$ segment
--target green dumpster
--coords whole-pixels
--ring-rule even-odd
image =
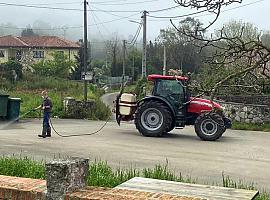
[[[7,115],[7,111],[8,99],[9,95],[0,95],[0,117],[6,117]]]
[[[19,98],[8,98],[7,115],[7,119],[10,120],[18,120],[20,112],[20,107],[21,99]]]

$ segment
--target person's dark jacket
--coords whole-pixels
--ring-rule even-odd
[[[42,105],[42,106],[46,107],[44,108],[44,112],[51,112],[52,111],[52,107],[53,107],[51,99],[48,97],[44,99]]]

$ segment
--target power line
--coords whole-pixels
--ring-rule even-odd
[[[136,42],[140,33],[142,26],[142,20],[141,23],[140,23],[136,32],[133,38],[129,43],[129,45],[135,46],[134,45]]]
[[[89,10],[92,11],[101,11],[106,13],[110,13],[112,15],[120,17],[120,18],[112,20],[102,22],[88,25],[89,26],[95,26],[101,24],[105,24],[130,18],[131,17],[135,16],[140,13],[142,12],[138,11],[137,12],[137,13],[127,16],[121,16],[111,13],[111,11],[96,9],[98,10]],[[0,5],[15,6],[19,6],[26,7],[30,6],[32,8],[42,8],[66,10],[71,10],[82,11],[84,10],[78,9],[70,9],[62,8],[48,7],[44,7],[34,6],[22,4],[18,4],[2,3],[0,1]],[[177,18],[181,18],[194,15],[195,14],[197,14],[201,12],[206,12],[204,11],[200,11],[196,12],[184,15],[176,16],[155,16],[149,15],[149,17],[154,18]],[[225,12],[237,9],[251,5],[261,2],[266,1],[264,0],[260,0],[253,2],[242,5],[232,8],[221,11],[221,12]],[[27,27],[12,27],[0,25],[0,28],[24,30]],[[60,30],[64,28],[62,27],[57,27],[53,28],[44,29],[40,28],[34,28],[34,30]],[[73,26],[69,27],[66,28],[70,29],[76,29],[84,27],[82,26]],[[193,16],[196,17],[200,17],[212,15],[212,13],[208,13],[208,14]],[[158,12],[166,10],[166,9],[160,9],[161,10],[154,10],[149,12]],[[115,1],[105,1],[108,2],[113,2],[126,1],[124,0],[119,0]],[[176,8],[176,6],[168,8],[167,9],[167,10],[170,9]],[[159,21],[164,21],[162,20],[156,20]],[[150,20],[153,21],[155,20]]]
[[[42,6],[26,4],[22,4],[8,3],[0,2],[0,5],[4,6],[8,6],[25,7],[29,8],[44,9],[56,10],[71,11],[79,11],[83,12],[84,11],[83,9],[69,8],[56,7]],[[143,11],[129,10],[105,10],[101,9],[93,10],[95,9],[91,9],[87,11],[104,12],[117,12],[128,13],[141,12]],[[178,7],[180,7],[180,5],[177,5],[172,7],[149,11],[150,12],[161,12],[177,8]]]
[[[0,5],[7,6],[25,7],[30,8],[46,9],[57,10],[73,11],[85,11],[82,9],[66,8],[55,7],[41,6],[32,5],[22,4],[6,3],[0,2]]]
[[[28,5],[38,6],[47,5],[71,5],[78,4],[82,4],[82,2],[78,1],[76,2],[70,2],[66,3],[60,2],[50,3],[46,3],[32,4],[32,3]]]
[[[129,18],[139,14],[140,13],[135,13],[137,14],[131,14],[133,15],[126,16],[116,19],[112,20],[99,23],[100,24],[104,24],[113,22],[122,20],[123,19],[129,19]],[[93,26],[97,24],[92,24],[88,26]]]
[[[101,2],[92,2],[91,4],[106,5],[126,5],[139,4],[143,3],[156,2],[161,0],[149,0],[147,1],[139,1],[135,2],[121,3],[115,3]],[[113,1],[116,2],[120,2],[118,1]]]
[[[183,15],[175,16],[155,16],[149,15],[149,17],[154,18],[162,18],[160,19],[164,18],[166,19],[181,18],[186,17],[194,15],[205,12],[207,12],[207,10],[204,10],[196,12]],[[232,8],[221,11],[221,13],[237,9],[248,6],[258,3],[265,1],[266,0],[259,0],[254,2],[253,2],[242,5]],[[208,13],[208,14],[193,16],[196,17],[201,17],[206,16],[213,15],[213,13]],[[160,21],[162,20],[158,20],[156,21]]]
[[[108,3],[115,2],[119,2],[128,1],[126,0],[110,0],[112,1],[107,1],[95,2],[96,1],[92,2],[90,3]]]
[[[97,7],[96,7],[92,5],[93,8],[95,8],[95,10],[101,11],[110,15],[118,17],[124,17],[113,13],[112,13],[109,11],[102,10]]]
[[[133,14],[128,16],[124,16],[120,18],[111,20],[98,23],[96,23],[88,25],[89,26],[93,26],[105,24],[113,22],[118,21],[125,19],[127,19],[136,15],[141,14],[139,13],[135,13],[137,14]],[[13,29],[23,30],[27,28],[25,27],[12,27],[4,26],[0,26],[0,28]],[[54,28],[44,29],[40,29],[32,28],[35,30],[60,30],[64,28],[62,27],[56,27]],[[83,28],[83,26],[73,26],[69,27],[65,27],[68,29],[74,29]]]
[[[96,23],[97,25],[96,25],[100,35],[101,36],[103,40],[105,40],[103,34],[102,34],[98,24],[97,24],[96,17],[98,21],[99,20],[95,14],[94,12],[90,12],[93,17],[94,22]],[[90,7],[90,5],[88,4],[89,9]],[[104,26],[103,23],[102,25]]]
[[[154,12],[161,12],[170,10],[180,7],[180,5],[178,5],[170,7],[157,10],[148,11],[149,13]]]
[[[78,11],[82,12],[84,11],[83,9],[69,8],[56,7],[40,6],[24,4],[5,3],[1,2],[0,1],[0,5],[4,6],[8,6],[25,7],[29,8],[44,9],[56,10],[71,11]],[[132,13],[136,12],[140,12],[142,11],[128,10],[130,11],[126,10],[95,10],[91,9],[93,10],[88,10],[88,11],[105,12],[124,12],[129,13],[134,12]]]
[[[199,11],[192,13],[182,15],[176,16],[156,16],[148,15],[149,17],[156,18],[165,18],[169,19],[174,18],[179,18],[186,17],[201,13],[209,11],[207,9],[205,10]]]

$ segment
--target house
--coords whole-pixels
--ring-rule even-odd
[[[25,63],[27,60],[27,63],[35,63],[41,60],[48,60],[52,59],[52,52],[61,52],[68,57],[69,60],[75,60],[75,55],[77,55],[80,47],[77,43],[55,36],[42,36],[22,37],[18,37],[9,35],[0,37],[0,63],[2,63],[12,59]]]

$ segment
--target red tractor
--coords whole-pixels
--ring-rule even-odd
[[[191,97],[187,87],[188,81],[188,77],[176,76],[149,75],[148,80],[153,82],[154,86],[152,90],[152,94],[144,98],[137,102],[136,99],[136,95],[120,92],[116,99],[116,119],[119,125],[121,121],[127,121],[134,120],[136,127],[141,134],[145,136],[156,137],[163,136],[175,128],[182,128],[188,125],[194,125],[197,136],[203,140],[212,141],[219,139],[226,130],[226,129],[231,127],[231,121],[224,116],[222,107],[216,103],[206,99]]]

